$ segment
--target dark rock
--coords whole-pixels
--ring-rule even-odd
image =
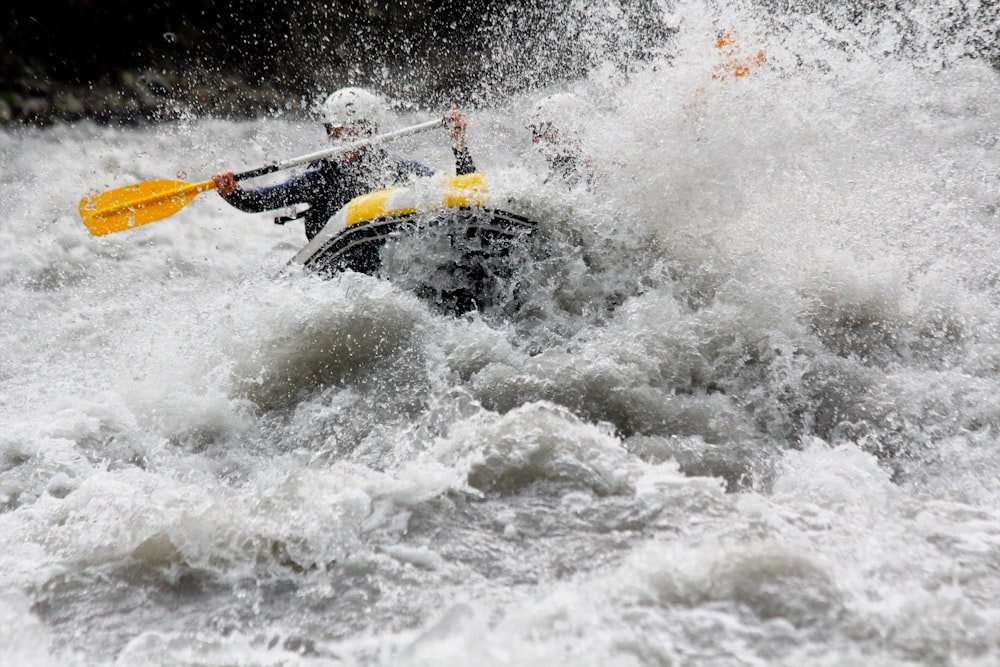
[[[16,108],[20,117],[30,120],[39,120],[47,118],[52,107],[51,103],[46,99],[42,97],[31,97],[27,98],[17,98],[16,104]]]
[[[86,108],[79,98],[70,91],[64,90],[58,90],[53,97],[53,104],[56,114],[61,118],[73,120],[85,116],[86,112]]]

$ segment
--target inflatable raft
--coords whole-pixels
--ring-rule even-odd
[[[405,187],[391,188],[359,196],[340,209],[325,226],[289,263],[326,277],[349,270],[396,280],[401,265],[409,278],[421,273],[422,285],[404,284],[452,311],[466,311],[496,302],[498,293],[512,293],[500,283],[509,282],[516,269],[511,263],[524,260],[525,255],[513,256],[527,248],[535,230],[535,222],[491,202],[486,174],[477,173],[463,176],[423,179]],[[407,247],[406,253],[392,253],[398,247]]]

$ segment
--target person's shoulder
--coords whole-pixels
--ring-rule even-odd
[[[397,171],[401,174],[414,174],[420,176],[430,176],[434,174],[434,170],[430,167],[417,160],[397,158],[395,161]]]
[[[340,175],[343,171],[343,163],[337,160],[331,159],[322,159],[308,164],[304,172],[302,172],[301,178],[308,180],[318,178],[324,178],[328,179]]]

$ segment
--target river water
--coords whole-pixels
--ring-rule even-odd
[[[836,15],[739,12],[686,3],[669,15],[678,30],[671,50],[626,74],[608,64],[565,86],[593,106],[580,123],[596,176],[591,191],[542,184],[544,165],[532,152],[522,118],[540,92],[470,112],[470,142],[480,170],[522,195],[548,245],[546,259],[523,268],[520,312],[451,317],[393,282],[350,273],[326,281],[280,270],[305,242],[300,223],[274,226],[267,215],[242,214],[208,192],[168,219],[102,238],[89,236],[75,210],[83,194],[159,177],[197,181],[224,167],[248,168],[322,148],[321,129],[282,117],[237,123],[195,118],[136,130],[80,124],[0,133],[0,383],[0,663],[6,665],[996,665],[1000,647],[1000,73],[981,60],[964,57],[976,26],[934,30],[968,5],[919,7],[852,25]],[[736,28],[743,60],[763,50],[767,62],[741,77],[719,76],[718,31]],[[440,133],[401,140],[391,150],[450,171],[447,137]],[[412,113],[395,118],[399,126],[430,117]]]

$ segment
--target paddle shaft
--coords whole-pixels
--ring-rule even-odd
[[[178,211],[200,193],[216,188],[216,181],[211,179],[197,183],[160,179],[121,187],[101,193],[86,196],[80,201],[79,210],[82,220],[94,235],[103,235],[131,228],[164,218]],[[370,146],[440,126],[444,123],[444,119],[437,119],[395,131],[336,146],[234,175],[234,180],[244,180]]]
[[[436,119],[405,128],[349,143],[337,146],[243,172],[234,175],[235,180],[240,181],[279,171],[336,155],[353,151],[369,146],[387,142],[405,136],[441,126],[444,119]]]

